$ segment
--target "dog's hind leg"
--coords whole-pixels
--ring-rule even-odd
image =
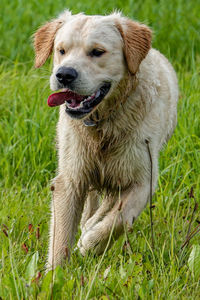
[[[65,257],[69,256],[70,251],[74,241],[74,237],[77,230],[78,224],[79,224],[84,203],[84,199],[86,195],[86,187],[80,183],[65,179],[67,178],[61,174],[55,178],[52,187],[53,194],[52,205],[52,214],[50,230],[50,238],[48,258],[47,264],[46,266],[47,270],[54,269],[56,265],[60,264]]]
[[[102,201],[101,206],[100,204],[98,208],[95,212],[90,218],[88,218],[84,224],[84,226],[81,226],[82,233],[82,237],[86,231],[87,232],[90,228],[91,228],[97,223],[102,220],[107,213],[111,210],[115,203],[115,198],[114,198],[111,196],[105,196]]]
[[[88,227],[87,231],[83,232],[78,243],[78,246],[82,255],[85,255],[88,250],[93,250],[95,253],[100,254],[103,252],[107,244],[110,235],[113,229],[114,236],[119,236],[123,231],[125,226],[132,226],[133,221],[135,220],[144,208],[149,198],[150,192],[150,182],[148,181],[142,184],[138,184],[134,186],[131,190],[125,191],[121,196],[120,200],[116,199],[115,204],[111,210],[100,218],[99,218],[98,222],[94,223],[93,226]],[[153,192],[155,188],[155,181],[153,184]]]
[[[100,197],[97,191],[93,190],[91,191],[90,191],[87,198],[85,202],[84,208],[81,220],[81,230],[85,229],[84,228],[84,226],[88,219],[90,219],[94,214],[97,210],[99,206],[99,197]]]

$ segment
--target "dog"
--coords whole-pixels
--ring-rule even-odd
[[[145,207],[150,197],[151,182],[153,194],[157,185],[159,151],[172,135],[177,122],[178,83],[175,71],[167,59],[158,51],[151,47],[152,31],[146,26],[123,16],[119,12],[104,16],[88,16],[82,13],[73,16],[70,11],[66,10],[56,19],[50,21],[38,29],[34,35],[35,61],[35,68],[40,68],[54,51],[53,69],[50,79],[50,86],[53,91],[61,90],[52,94],[48,99],[49,106],[60,106],[59,122],[57,126],[58,164],[58,171],[51,188],[53,193],[51,225],[47,269],[53,269],[67,257],[72,249],[79,222],[81,226],[81,235],[77,245],[83,257],[89,250],[101,255],[107,245],[111,232],[117,238],[124,230],[125,226],[129,228]]]

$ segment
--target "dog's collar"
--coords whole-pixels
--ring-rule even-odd
[[[86,127],[92,127],[98,125],[96,124],[98,123],[91,118],[87,118],[89,119],[85,119],[83,122]]]
[[[92,114],[92,115],[83,121],[84,125],[87,127],[92,127],[97,126],[99,122],[103,120],[104,119],[99,119],[99,114],[97,110]]]

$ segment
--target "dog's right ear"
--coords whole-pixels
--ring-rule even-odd
[[[57,19],[47,23],[38,29],[36,33],[34,35],[34,39],[35,59],[35,67],[38,68],[42,66],[46,61],[48,57],[49,57],[53,50],[54,41],[55,35],[57,31],[63,24],[63,20]]]

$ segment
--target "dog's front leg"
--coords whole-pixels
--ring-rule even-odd
[[[83,208],[85,198],[86,194],[86,187],[80,182],[76,182],[68,179],[62,174],[61,174],[55,178],[52,187],[53,194],[52,201],[52,215],[50,229],[50,238],[48,258],[47,265],[47,270],[52,269],[62,262],[63,259],[68,256],[73,245],[74,238],[80,219]]]

